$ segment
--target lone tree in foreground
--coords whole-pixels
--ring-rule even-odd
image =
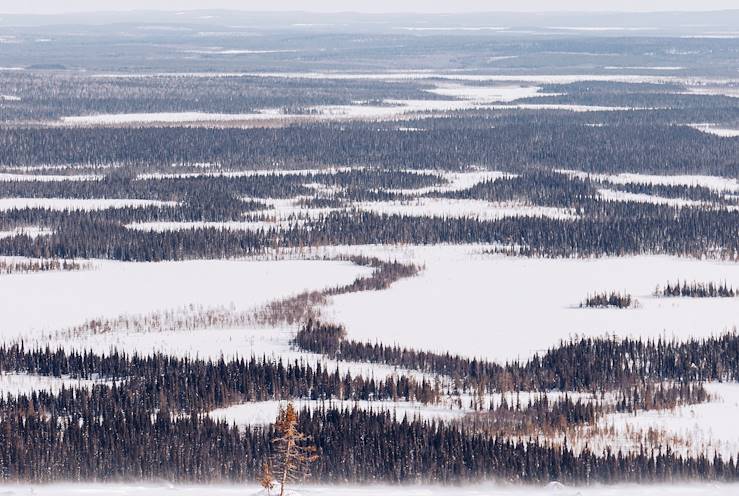
[[[273,466],[280,479],[280,496],[284,496],[285,488],[287,483],[308,475],[308,465],[318,459],[317,450],[306,435],[298,431],[297,427],[298,419],[298,414],[293,404],[289,402],[286,408],[281,408],[275,423],[277,436],[273,441],[276,447],[273,459]]]

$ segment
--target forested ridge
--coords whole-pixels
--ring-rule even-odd
[[[107,356],[13,345],[0,347],[0,368],[5,372],[92,378],[99,382],[88,387],[64,388],[56,395],[41,391],[0,399],[0,477],[7,481],[103,480],[164,479],[183,482],[238,481],[254,479],[272,448],[272,428],[253,427],[244,429],[211,419],[204,412],[235,402],[274,398],[403,398],[434,402],[439,395],[438,384],[420,383],[402,376],[383,382],[341,376],[319,367],[259,360],[211,361],[178,359],[162,355],[142,356],[113,353]],[[542,425],[559,425],[564,417],[576,423],[590,420],[603,407],[567,400],[547,401],[545,397],[524,409],[501,406],[480,412],[474,422],[461,424],[394,417],[390,414],[327,406],[300,415],[300,429],[314,440],[320,457],[312,471],[314,481],[448,482],[489,478],[533,482],[556,480],[579,483],[678,480],[735,480],[739,475],[734,459],[685,457],[669,450],[601,454],[535,440],[498,437],[485,421],[540,412]],[[658,407],[636,399],[647,392],[655,401],[702,401],[703,389],[683,386],[673,389],[656,388],[625,390],[617,406],[622,411]],[[530,367],[557,370],[556,359],[566,362],[580,359],[582,350],[571,345],[552,351],[548,358]],[[642,343],[628,343],[616,353],[630,352]],[[608,375],[607,358],[598,364]],[[736,337],[726,337],[727,341],[736,346]]]

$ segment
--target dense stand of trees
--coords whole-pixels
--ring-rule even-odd
[[[705,298],[728,297],[733,297],[737,296],[737,291],[732,287],[727,285],[726,282],[719,284],[711,282],[707,283],[691,282],[683,281],[679,281],[675,283],[668,283],[662,288],[658,287],[655,291],[655,296],[670,297],[684,297]]]
[[[619,308],[629,308],[636,305],[636,300],[629,294],[622,294],[618,292],[611,292],[609,293],[598,293],[588,296],[580,305],[580,307],[595,308],[606,308],[610,307]]]
[[[578,453],[567,447],[554,446],[532,440],[519,441],[468,432],[456,426],[418,420],[395,420],[390,414],[352,410],[319,410],[300,414],[298,429],[314,440],[319,458],[312,465],[312,480],[326,482],[452,482],[487,479],[529,482],[562,481],[568,483],[656,482],[661,481],[704,480],[733,481],[739,476],[734,459],[725,460],[718,456],[684,457],[670,450],[596,454],[586,449]],[[70,416],[69,420],[32,411],[5,416],[0,421],[0,478],[5,481],[116,480],[169,480],[181,482],[254,481],[260,474],[261,464],[271,456],[273,429],[252,428],[240,433],[235,427],[200,416],[173,418],[163,411],[153,415],[138,409],[112,411],[101,418],[88,413]]]
[[[54,351],[13,345],[0,347],[0,368],[4,371],[105,380],[87,388],[62,388],[56,395],[43,391],[0,398],[0,480],[18,481],[165,479],[181,482],[236,481],[253,480],[273,452],[273,427],[240,429],[204,415],[208,410],[237,401],[273,398],[385,397],[380,382],[340,376],[318,368],[253,360],[207,362],[156,355],[147,357]],[[319,457],[312,466],[313,481],[408,481],[447,482],[493,478],[532,482],[555,480],[578,483],[677,480],[733,480],[739,476],[734,459],[677,456],[667,447],[664,451],[596,454],[586,449],[577,451],[539,441],[514,441],[508,436],[562,428],[562,423],[583,424],[593,420],[601,407],[565,398],[554,402],[543,396],[529,405],[530,411],[504,403],[457,423],[432,422],[352,409],[320,409],[300,414],[298,429],[315,443]],[[696,401],[705,393],[700,386],[681,386],[626,390],[619,404],[623,409],[674,405],[679,398]],[[421,386],[401,376],[386,382],[388,398],[401,397],[404,389],[419,388],[406,398],[439,395],[435,388]]]
[[[53,230],[53,234],[32,238],[23,235],[0,239],[0,254],[53,258],[107,258],[125,260],[152,260],[223,257],[262,253],[269,248],[319,246],[341,244],[372,244],[499,243],[516,247],[519,254],[557,257],[619,255],[652,253],[697,256],[708,255],[734,259],[739,255],[739,212],[708,208],[677,208],[661,205],[598,201],[588,205],[579,218],[570,220],[539,217],[511,217],[488,221],[470,218],[439,218],[390,215],[353,211],[336,211],[284,227],[269,227],[246,232],[231,231],[218,228],[204,228],[166,232],[144,232],[128,229],[117,222],[106,220],[103,213],[62,213],[35,209],[6,212],[1,217],[9,228],[36,216],[38,224]]]
[[[196,176],[139,179],[135,170],[115,169],[100,181],[0,181],[0,197],[131,198],[176,201],[177,205],[117,208],[88,212],[25,208],[0,212],[0,230],[33,225],[47,228],[52,234],[33,238],[21,234],[0,239],[0,254],[53,258],[89,257],[131,260],[157,260],[248,255],[276,248],[348,244],[403,243],[423,244],[446,243],[498,243],[517,247],[518,254],[548,256],[587,256],[659,253],[695,256],[710,255],[733,259],[739,254],[739,241],[734,234],[739,228],[739,213],[725,207],[728,201],[704,188],[668,187],[667,197],[685,193],[684,198],[702,198],[705,206],[680,208],[656,204],[600,200],[597,189],[602,186],[630,189],[626,186],[571,177],[542,168],[528,168],[513,176],[482,182],[464,190],[426,193],[430,196],[520,203],[566,208],[573,218],[509,217],[493,220],[385,215],[352,209],[353,202],[409,199],[410,194],[397,191],[442,186],[444,180],[434,173],[370,168],[287,174]],[[273,221],[276,215],[280,222],[242,231],[203,226],[172,232],[145,232],[125,227],[129,223],[152,221]],[[289,214],[270,209],[270,199],[281,199],[327,209],[323,211],[294,210]],[[665,193],[657,188],[651,193]]]
[[[498,123],[479,128],[465,126],[464,119],[451,120],[448,127],[440,129],[429,128],[429,123],[420,120],[424,132],[406,132],[382,127],[348,123],[303,125],[276,129],[228,129],[183,127],[125,128],[0,128],[0,163],[7,165],[61,164],[119,164],[134,165],[212,162],[235,167],[253,166],[360,165],[375,165],[420,168],[458,168],[476,164],[498,169],[513,170],[532,165],[606,172],[698,173],[733,176],[739,174],[739,140],[722,138],[683,126],[644,124],[589,126],[570,122],[570,113],[566,113],[554,124],[526,120],[514,124]]]
[[[477,199],[498,202],[516,201],[539,205],[577,208],[584,202],[594,200],[597,195],[596,189],[590,181],[573,178],[554,172],[536,169],[513,177],[506,177],[490,181],[485,181],[467,189],[438,195],[449,198],[466,199]]]
[[[158,354],[151,356],[127,356],[116,352],[106,356],[85,352],[79,353],[45,349],[25,350],[22,345],[4,346],[0,347],[0,370],[7,372],[38,374],[58,377],[68,376],[86,379],[106,379],[114,383],[94,386],[90,394],[104,396],[114,394],[114,390],[123,390],[132,394],[122,399],[123,405],[109,405],[110,411],[139,404],[138,408],[160,409],[180,413],[202,412],[237,402],[295,398],[364,400],[379,399],[400,399],[415,400],[425,403],[436,401],[439,393],[431,382],[425,379],[418,381],[411,377],[400,375],[383,380],[339,373],[338,369],[329,370],[319,364],[315,366],[298,361],[286,363],[253,357],[247,359],[211,361],[180,359]],[[71,411],[84,405],[85,398],[73,408],[59,402],[59,398],[49,396],[47,401],[35,405],[35,409]],[[100,403],[98,412],[102,414],[107,407]]]
[[[436,99],[441,97],[421,90],[429,85],[418,82],[351,80],[233,76],[195,77],[162,76],[142,77],[91,76],[74,72],[22,72],[0,74],[0,86],[18,88],[19,101],[3,102],[3,120],[18,121],[56,119],[62,116],[121,113],[181,112],[195,111],[219,113],[253,113],[265,108],[278,108],[287,113],[303,113],[308,111],[308,107],[318,105],[348,105],[355,101],[380,101],[384,98],[405,99]]]

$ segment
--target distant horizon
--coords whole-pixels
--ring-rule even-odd
[[[224,7],[222,8],[185,8],[181,9],[147,8],[116,9],[104,10],[81,10],[50,13],[44,12],[12,12],[0,11],[0,15],[45,16],[64,15],[87,14],[147,13],[145,12],[160,13],[230,12],[261,14],[300,14],[323,15],[428,15],[448,16],[453,15],[498,14],[513,15],[517,14],[546,15],[588,14],[597,15],[650,14],[705,13],[738,12],[739,7],[729,8],[685,10],[676,9],[666,10],[639,11],[629,10],[543,10],[539,11],[511,10],[446,11],[433,12],[419,11],[394,11],[372,12],[353,10],[323,11],[299,9],[291,10],[264,10],[229,8]]]
[[[58,15],[127,13],[139,11],[165,12],[222,11],[235,11],[247,13],[288,13],[337,14],[435,14],[443,15],[484,13],[489,14],[608,14],[702,12],[716,12],[739,9],[734,0],[706,0],[702,2],[687,0],[605,0],[595,3],[588,0],[562,0],[558,2],[559,8],[553,8],[549,0],[519,0],[513,8],[510,4],[502,7],[496,2],[476,0],[457,0],[451,10],[448,2],[440,0],[356,0],[348,2],[337,0],[313,0],[307,4],[301,0],[274,0],[266,4],[247,2],[240,0],[212,0],[206,3],[201,0],[130,0],[126,1],[110,0],[103,2],[96,0],[31,0],[22,4],[16,3],[12,8],[0,6],[0,15]]]

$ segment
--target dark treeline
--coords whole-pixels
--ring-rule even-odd
[[[726,283],[718,284],[712,282],[704,283],[693,282],[689,283],[687,281],[681,282],[679,281],[673,284],[668,282],[663,288],[656,288],[654,296],[671,297],[688,297],[701,298],[732,297],[737,296],[737,291],[732,287],[727,285]]]
[[[728,334],[721,337],[682,342],[658,340],[649,341],[609,338],[587,339],[565,342],[541,355],[535,355],[526,362],[510,362],[503,365],[483,360],[452,355],[421,351],[390,345],[363,343],[345,339],[345,332],[341,326],[310,321],[296,334],[295,345],[302,349],[349,361],[362,361],[384,364],[451,377],[467,390],[506,391],[531,390],[537,391],[553,389],[564,390],[594,391],[621,388],[651,380],[662,381],[739,381],[739,335]]]
[[[41,72],[25,71],[13,73],[5,72],[0,75],[0,86],[20,88],[20,101],[4,102],[3,119],[8,121],[54,119],[62,116],[119,113],[181,112],[193,111],[223,113],[253,113],[265,108],[278,108],[290,113],[301,113],[311,105],[348,105],[355,101],[380,100],[384,98],[403,99],[436,99],[440,96],[422,91],[423,84],[414,82],[394,82],[344,79],[339,81],[331,79],[289,78],[234,76],[192,77],[153,75],[149,77],[113,77],[81,75],[73,72]]]
[[[313,366],[297,361],[290,363],[255,358],[211,361],[180,359],[158,354],[145,357],[136,355],[130,356],[114,352],[106,356],[85,352],[80,353],[46,349],[27,350],[21,345],[4,346],[0,347],[0,370],[7,372],[37,374],[56,377],[68,376],[86,379],[104,379],[118,382],[118,388],[126,393],[123,397],[113,400],[126,403],[109,405],[112,411],[138,402],[143,407],[182,413],[202,412],[238,402],[296,398],[365,400],[380,399],[406,399],[427,403],[437,401],[439,392],[436,385],[424,379],[420,381],[404,376],[390,377],[384,380],[339,374],[338,369],[330,371],[319,364]],[[104,411],[103,398],[111,395],[116,384],[94,386],[92,394],[99,395],[100,412]],[[74,409],[58,403],[58,398],[50,397],[51,403],[34,405],[36,410],[40,408],[49,411]]]
[[[612,292],[608,293],[598,293],[588,296],[580,305],[580,307],[595,308],[606,308],[610,307],[623,309],[624,308],[629,308],[635,305],[635,301],[630,294],[623,294],[616,292]]]
[[[662,205],[599,201],[587,205],[579,218],[570,220],[535,217],[506,218],[488,221],[469,218],[439,218],[384,215],[366,212],[347,213],[335,212],[310,222],[303,241],[304,245],[394,243],[424,244],[447,243],[497,243],[521,247],[522,254],[549,256],[589,256],[657,253],[699,256],[710,253],[732,258],[739,252],[739,239],[733,234],[739,227],[739,214],[725,209],[696,208],[682,209]],[[298,232],[285,232],[287,238]]]
[[[397,420],[386,414],[353,410],[321,410],[301,413],[298,428],[312,439],[320,458],[311,466],[312,480],[323,482],[452,482],[492,479],[525,482],[603,483],[696,480],[734,480],[739,476],[733,457],[726,461],[719,456],[685,458],[670,451],[595,454],[586,448],[578,453],[567,447],[557,447],[531,440],[527,442],[468,432],[456,426],[418,420]],[[174,418],[161,411],[155,415],[141,409],[107,411],[101,418],[85,412],[64,418],[29,409],[0,419],[0,478],[5,481],[150,480],[168,480],[178,482],[253,481],[272,450],[272,429],[251,428],[242,433],[234,426],[197,416]]]
[[[0,128],[0,162],[9,165],[59,164],[123,164],[134,165],[215,162],[231,167],[257,166],[356,165],[376,165],[421,168],[460,168],[475,164],[506,170],[535,165],[606,172],[700,173],[731,176],[739,174],[739,140],[718,137],[686,127],[670,125],[611,125],[604,127],[582,125],[568,121],[570,112],[555,124],[539,123],[530,119],[517,124],[503,124],[478,128],[465,127],[463,119],[451,120],[449,128],[412,132],[348,123],[293,126],[276,129],[224,129],[183,127],[125,128]]]
[[[350,256],[345,258],[357,265],[374,268],[372,275],[368,277],[359,277],[347,285],[330,288],[324,292],[324,296],[328,296],[351,293],[361,291],[371,291],[387,289],[393,283],[403,278],[414,276],[422,269],[414,264],[406,263],[406,264],[396,261],[385,261],[374,257],[360,256]]]
[[[311,195],[316,192],[305,184],[315,184],[331,187],[348,188],[348,197],[353,198],[352,192],[366,192],[383,189],[417,188],[437,185],[441,181],[438,175],[387,169],[371,169],[357,168],[324,173],[318,171],[301,173],[258,173],[244,175],[234,174],[216,169],[210,174],[192,177],[184,173],[178,177],[149,177],[137,178],[136,168],[121,168],[113,171],[100,180],[74,181],[0,181],[0,197],[107,198],[133,198],[178,201],[184,201],[195,195],[205,198],[217,198],[221,196],[267,198],[292,198]],[[396,196],[386,192],[385,196],[377,199],[390,199]]]

